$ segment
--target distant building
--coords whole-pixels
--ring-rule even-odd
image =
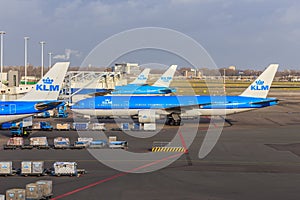
[[[229,66],[228,69],[235,71],[236,70],[236,66]]]
[[[136,63],[116,63],[114,67],[112,69],[113,72],[118,72],[122,73],[131,74],[137,75],[137,74],[141,73],[140,66]]]

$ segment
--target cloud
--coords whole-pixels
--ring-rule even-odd
[[[70,49],[65,49],[65,54],[59,54],[54,56],[53,59],[62,60],[70,60],[72,54],[73,55],[77,57],[80,57],[81,55],[81,53],[79,51]]]

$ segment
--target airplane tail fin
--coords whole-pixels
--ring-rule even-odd
[[[62,86],[63,81],[70,63],[68,62],[57,62],[44,76],[35,86],[35,87],[26,94],[22,98],[18,99],[18,101],[22,101],[43,100],[57,100],[58,97]]]
[[[278,64],[270,64],[268,68],[249,86],[240,96],[250,97],[265,98],[267,97],[269,91],[274,78],[276,73],[279,66]]]
[[[147,81],[150,70],[149,68],[145,68],[134,81],[129,84],[133,84],[142,85],[146,84],[146,80]]]
[[[158,86],[169,87],[170,84],[173,79],[173,77],[176,71],[177,67],[177,65],[171,65],[169,69],[151,86]]]

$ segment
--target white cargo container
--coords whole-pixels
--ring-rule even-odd
[[[61,137],[56,137],[58,138],[54,138],[54,148],[69,148],[70,146],[70,142],[69,138]]]
[[[39,185],[35,183],[31,183],[26,185],[26,199],[29,199],[38,200],[43,198],[43,195],[41,185]]]
[[[154,123],[145,123],[144,126],[144,130],[149,131],[155,131],[156,129],[156,124]]]
[[[35,183],[41,186],[42,193],[44,198],[49,198],[53,195],[52,190],[52,181],[50,180],[40,180]]]
[[[110,143],[114,141],[117,141],[117,136],[109,136],[108,143]]]
[[[31,138],[30,139],[30,145],[34,147],[48,146],[48,144],[47,137],[33,137]]]
[[[4,162],[0,162],[0,175],[11,175],[13,174],[12,161],[2,161]]]
[[[6,200],[26,200],[26,193],[25,189],[10,189],[6,191]]]
[[[54,170],[53,174],[57,176],[64,175],[68,175],[72,176],[73,175],[77,175],[77,163],[75,162],[55,162],[53,165]]]
[[[90,129],[93,130],[100,130],[105,131],[106,130],[105,125],[105,123],[92,123]]]
[[[93,138],[79,137],[78,140],[78,142],[85,142],[89,144],[93,141]]]
[[[24,176],[31,175],[43,175],[44,171],[44,161],[22,161],[21,164],[21,175],[26,175]]]

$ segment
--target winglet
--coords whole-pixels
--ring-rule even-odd
[[[21,98],[16,101],[30,101],[35,100],[37,101],[42,100],[40,101],[47,100],[57,100],[58,97],[63,83],[64,78],[68,69],[70,63],[68,62],[57,62],[44,76],[35,86],[35,87],[26,94]]]
[[[177,67],[177,65],[171,65],[169,69],[151,86],[156,86],[160,87],[161,86],[165,87],[169,87],[170,84],[173,79],[173,77],[176,71]]]
[[[270,64],[268,68],[249,86],[240,96],[250,97],[265,98],[267,97],[269,91],[274,78],[276,73],[279,66],[278,64]]]
[[[147,81],[150,70],[149,68],[145,68],[134,81],[129,84],[133,84],[142,85],[146,84],[146,80]]]

